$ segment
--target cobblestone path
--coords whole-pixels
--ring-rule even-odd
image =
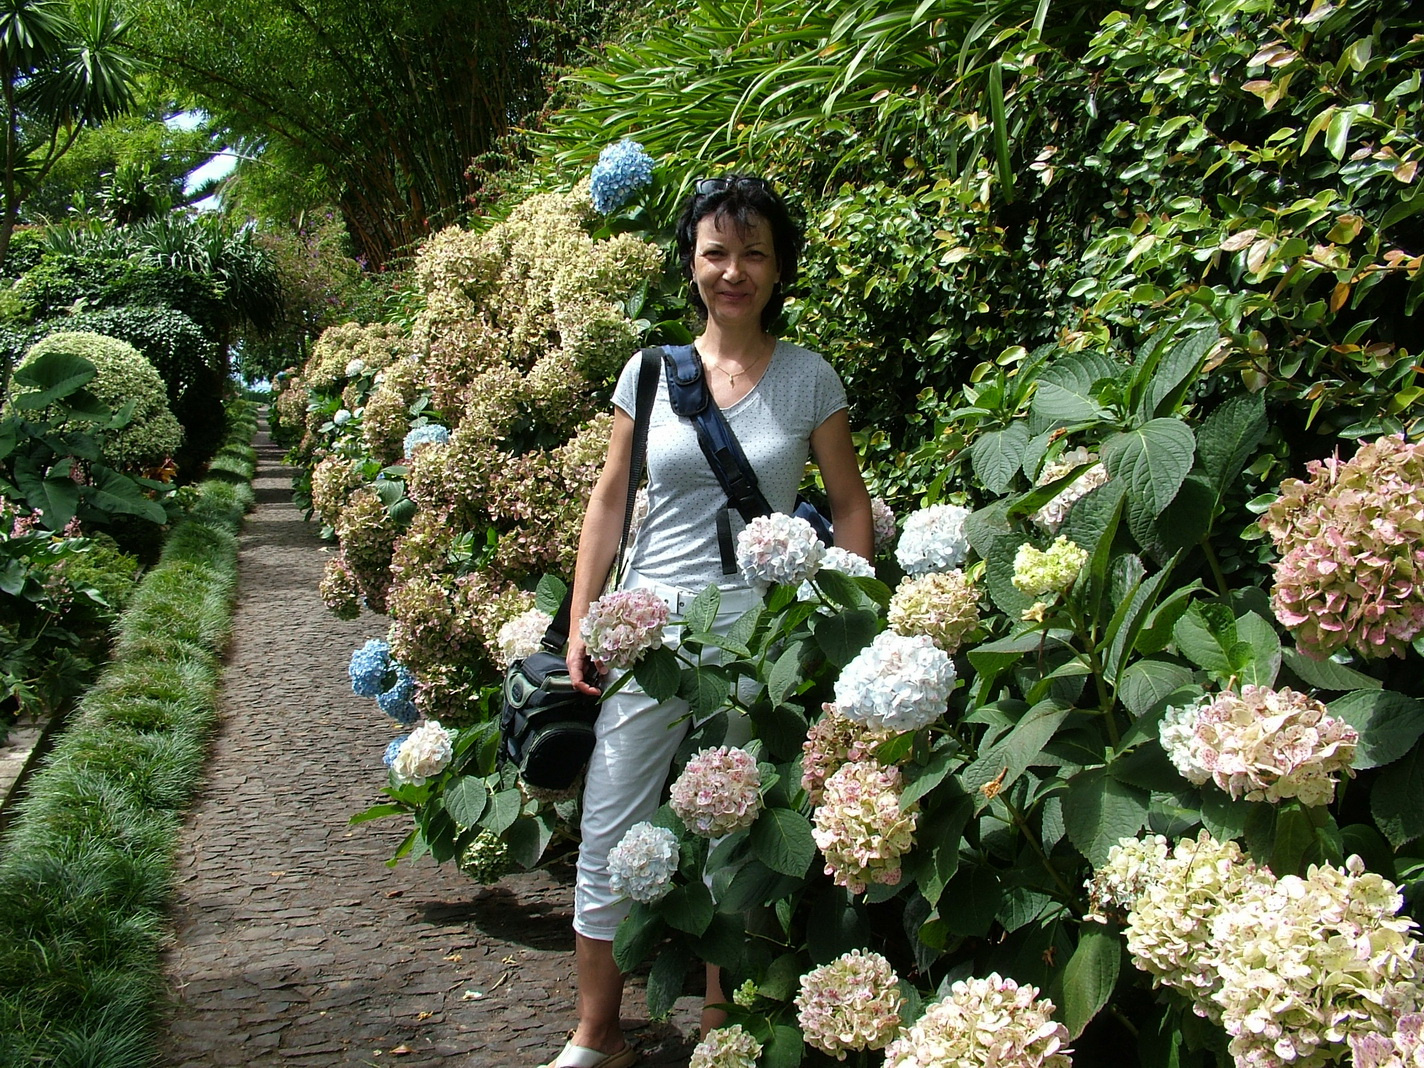
[[[166,971],[171,1004],[162,1051],[170,1068],[234,1065],[346,1066],[373,1065],[532,1068],[552,1058],[572,1024],[571,871],[518,874],[486,888],[427,858],[390,869],[384,863],[410,828],[409,821],[383,820],[349,827],[348,816],[380,799],[382,750],[395,731],[372,701],[351,695],[345,669],[351,650],[385,630],[381,616],[341,622],[324,609],[317,592],[325,546],[290,501],[291,474],[264,431],[258,435],[257,506],[241,538],[239,600],[224,682],[221,725],[212,745],[205,784],[188,817],[177,864],[178,884]],[[683,998],[671,1024],[650,1024],[636,978],[625,1003],[625,1027],[650,1068],[686,1065],[696,998]]]

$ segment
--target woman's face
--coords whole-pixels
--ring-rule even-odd
[[[714,212],[699,220],[692,267],[694,281],[707,308],[708,318],[726,326],[753,320],[759,326],[761,312],[769,301],[779,278],[771,228],[764,218],[752,216],[746,229],[739,228],[732,220],[719,220]]]

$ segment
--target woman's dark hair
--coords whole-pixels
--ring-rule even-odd
[[[762,329],[770,329],[782,312],[785,290],[796,281],[800,253],[803,241],[801,230],[785,203],[765,179],[748,175],[728,174],[721,177],[702,179],[694,183],[694,192],[685,205],[676,226],[676,241],[684,277],[691,281],[698,225],[706,217],[714,215],[720,225],[730,221],[741,233],[751,227],[755,218],[765,219],[771,230],[779,281],[761,315]],[[691,300],[700,317],[705,320],[708,310],[695,284],[691,289]]]

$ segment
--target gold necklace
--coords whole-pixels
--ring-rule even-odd
[[[719,360],[711,366],[728,377],[730,386],[735,389],[737,378],[746,375],[755,368],[770,354],[770,350],[757,357],[754,361],[735,372],[731,372],[722,367]]]

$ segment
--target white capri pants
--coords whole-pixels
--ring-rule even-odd
[[[619,924],[631,909],[631,902],[609,888],[608,853],[635,823],[652,820],[661,802],[663,788],[677,750],[690,728],[688,703],[678,698],[657,703],[631,680],[603,704],[595,728],[595,746],[585,778],[575,897],[574,931],[593,940],[613,941]],[[723,634],[737,618],[762,601],[750,588],[723,592],[713,630]],[[655,583],[631,572],[621,588],[650,588],[666,602],[674,616],[681,616],[697,592]],[[730,715],[725,745],[744,744],[751,734],[744,717]],[[681,628],[668,628],[663,643],[676,650]],[[721,650],[706,647],[702,653],[702,663],[716,663]],[[611,672],[606,682],[611,685],[619,676]]]

